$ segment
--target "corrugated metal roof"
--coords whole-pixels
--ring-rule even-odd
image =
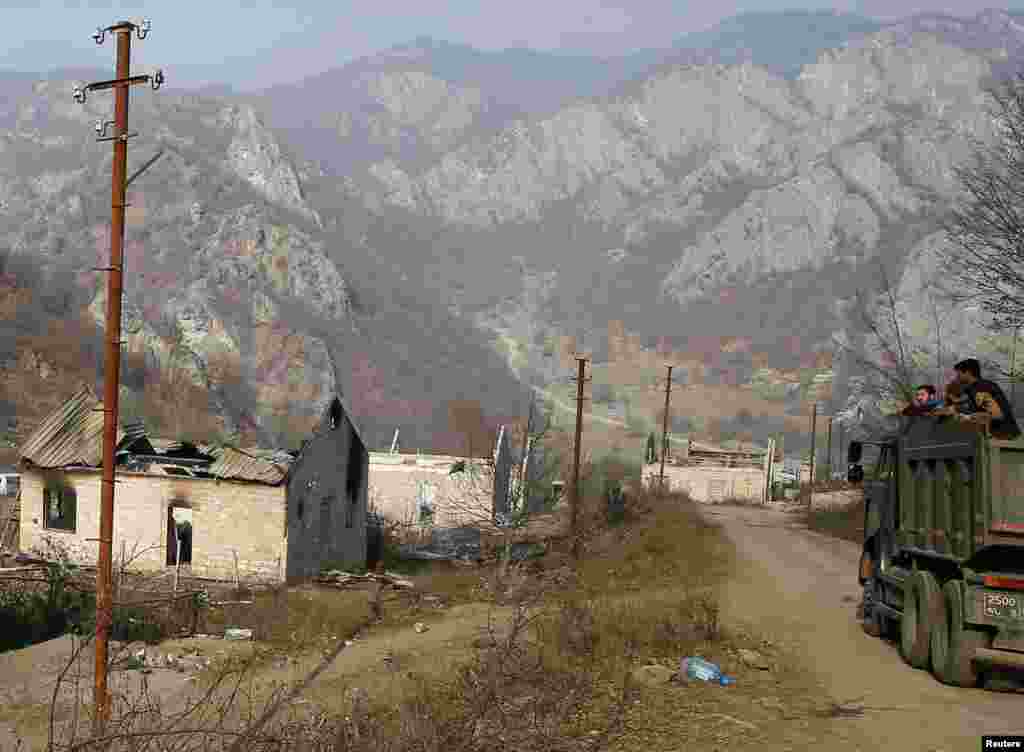
[[[104,414],[101,410],[102,405],[88,386],[84,384],[76,393],[44,419],[23,445],[20,451],[20,457],[40,467],[51,468],[73,465],[99,466],[102,462],[102,437]],[[124,438],[125,432],[119,428],[117,439],[118,443]]]
[[[288,453],[275,450],[245,449],[237,449],[230,447],[216,447],[210,453],[216,458],[205,471],[218,478],[254,481],[276,485],[285,479],[293,459]]]
[[[146,436],[146,430],[143,421],[135,419],[137,420],[128,420],[122,421],[122,425],[125,437],[130,440],[142,438]]]
[[[43,420],[21,448],[20,457],[39,467],[55,468],[73,465],[99,466],[102,462],[102,440],[103,418],[102,405],[90,388],[85,384],[57,409]],[[284,450],[251,448],[241,449],[204,443],[195,446],[199,451],[215,458],[210,465],[199,469],[221,479],[254,481],[275,485],[284,481],[295,458]],[[145,435],[144,427],[136,420],[126,427],[119,427],[117,438],[119,445],[126,436],[140,437]],[[181,446],[179,441],[153,438],[150,442],[158,453],[162,454]]]

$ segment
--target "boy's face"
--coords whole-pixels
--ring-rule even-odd
[[[916,393],[916,402],[922,405],[926,403],[930,400],[931,396],[927,389],[919,389]]]

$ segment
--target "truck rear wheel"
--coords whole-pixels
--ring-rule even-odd
[[[960,687],[977,687],[979,680],[979,674],[974,667],[973,660],[976,649],[987,644],[987,634],[968,628],[964,623],[964,597],[960,582],[955,580],[946,583],[942,588],[939,615],[934,625],[931,642],[933,674],[943,683]]]
[[[929,572],[918,570],[913,573],[908,580],[904,598],[901,626],[900,652],[905,661],[915,668],[928,669],[930,653],[930,638],[940,601],[941,595],[937,581]]]

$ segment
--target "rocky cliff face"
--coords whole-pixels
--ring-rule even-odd
[[[822,54],[790,81],[751,64],[671,66],[612,97],[576,103],[547,118],[522,120],[481,141],[466,144],[442,156],[429,169],[417,173],[392,160],[369,168],[379,187],[371,193],[376,200],[453,225],[478,228],[496,237],[525,226],[570,225],[567,245],[549,244],[550,257],[530,260],[534,266],[584,276],[611,273],[602,253],[583,250],[573,228],[589,227],[603,245],[662,270],[655,288],[632,294],[658,297],[684,308],[729,290],[751,289],[779,275],[822,273],[831,268],[866,269],[881,257],[901,268],[909,250],[936,230],[936,222],[957,193],[953,169],[969,156],[971,138],[989,138],[985,90],[995,65],[1006,58],[1017,34],[1013,23],[986,15],[951,28],[929,29],[926,18],[897,25]],[[839,298],[852,291],[839,284]]]
[[[556,201],[582,197],[588,188],[600,186],[593,208],[603,220],[615,222],[629,208],[634,228],[646,212],[664,216],[666,204],[696,205],[704,197],[728,186],[769,182],[773,188],[794,180],[788,191],[797,193],[823,162],[839,174],[829,196],[840,189],[872,200],[881,219],[920,208],[913,195],[916,181],[901,182],[899,173],[908,165],[933,189],[948,189],[949,171],[933,157],[921,165],[911,150],[920,145],[913,135],[893,140],[910,123],[946,153],[979,122],[982,83],[990,68],[988,59],[922,34],[912,36],[907,47],[900,46],[893,34],[883,33],[843,50],[826,54],[791,83],[753,66],[686,66],[647,81],[626,97],[573,106],[548,119],[514,125],[483,144],[462,146],[416,179],[391,163],[373,170],[393,202],[427,213],[438,212],[449,221],[487,223],[540,218]]]
[[[316,238],[319,218],[305,200],[295,166],[252,107],[216,100],[142,92],[132,95],[132,128],[141,135],[130,143],[129,171],[160,148],[165,154],[129,188],[125,253],[124,332],[127,352],[143,354],[156,372],[183,368],[198,387],[212,387],[226,367],[255,392],[257,421],[268,424],[288,413],[307,420],[318,414],[336,387],[328,344],[297,322],[287,306],[302,308],[312,318],[341,330],[354,328],[348,282]],[[109,144],[93,144],[91,121],[109,106],[98,95],[83,107],[72,101],[70,81],[41,81],[18,110],[14,128],[4,133],[0,153],[0,188],[6,209],[0,242],[16,256],[30,257],[41,264],[46,275],[73,275],[75,293],[101,328],[105,323],[106,275],[92,270],[109,264]]]
[[[297,158],[251,104],[240,99],[140,90],[132,93],[129,175],[156,153],[161,157],[129,186],[124,253],[123,338],[126,344],[125,409],[140,410],[181,398],[174,385],[189,388],[204,412],[208,394],[226,431],[245,431],[250,440],[296,444],[335,390],[342,390],[373,445],[400,425],[404,436],[429,450],[436,427],[444,428],[446,399],[479,398],[495,414],[517,415],[518,385],[507,365],[489,348],[487,337],[424,297],[423,282],[416,297],[395,269],[375,266],[375,249],[359,221],[394,227],[389,217],[339,216],[336,208],[356,207],[362,196],[356,180],[334,181],[319,161]],[[7,127],[0,135],[0,297],[0,358],[11,372],[0,374],[5,410],[22,409],[68,387],[63,381],[96,378],[103,354],[93,326],[105,324],[106,275],[98,270],[109,265],[110,144],[94,142],[94,121],[109,116],[109,102],[97,94],[80,106],[70,96],[76,81],[56,77],[38,81],[0,112]],[[451,95],[410,74],[408,90],[382,83],[378,92],[399,119],[435,118],[457,130],[459,119],[449,107]],[[61,355],[78,336],[89,353],[80,367]],[[330,227],[321,220],[322,205],[330,212]],[[425,87],[424,99],[415,101],[415,87]],[[24,317],[42,319],[34,329]],[[38,279],[25,271],[40,266]],[[373,373],[373,389],[363,389]]]

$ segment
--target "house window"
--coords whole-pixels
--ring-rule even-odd
[[[363,465],[364,449],[358,436],[353,429],[351,433],[346,478],[346,491],[351,500],[357,499],[363,483]]]
[[[76,502],[76,495],[73,488],[67,487],[51,487],[44,490],[44,512],[45,528],[72,532],[76,530],[77,507]]]
[[[328,532],[333,529],[332,512],[336,498],[332,495],[327,495],[322,498],[320,504],[320,521],[321,529]]]
[[[357,508],[363,484],[366,458],[366,451],[359,437],[354,428],[350,426],[349,450],[346,471],[346,494],[347,498],[346,511],[346,527],[351,529],[354,525]]]

